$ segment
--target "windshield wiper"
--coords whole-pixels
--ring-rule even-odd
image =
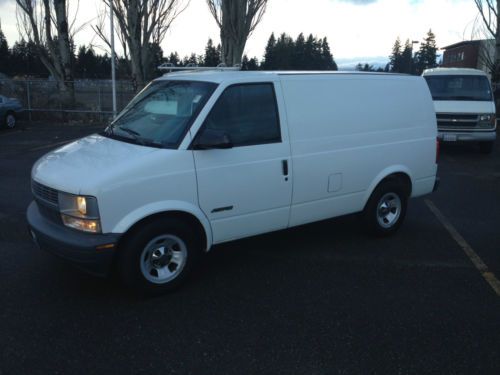
[[[151,146],[159,148],[162,148],[164,145],[160,142],[155,141],[143,138],[140,133],[137,132],[131,129],[130,128],[117,126],[116,128],[125,132],[131,135],[134,140],[138,143],[145,146]]]
[[[133,137],[137,138],[141,136],[140,133],[137,132],[129,128],[125,127],[119,127],[118,125],[117,129],[121,130],[129,134],[135,136]]]
[[[131,138],[135,140],[138,143],[142,145],[145,145],[146,141],[141,137],[140,133],[137,132],[129,128],[125,127],[116,126],[116,129],[120,130],[132,136]],[[112,127],[112,131],[113,129],[115,127]]]

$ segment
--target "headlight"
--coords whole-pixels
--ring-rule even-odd
[[[87,232],[96,233],[101,233],[100,221],[98,220],[81,219],[70,216],[69,215],[61,214],[62,219],[64,224],[69,227],[79,230]]]
[[[494,114],[481,114],[479,117],[479,121],[478,126],[482,128],[494,128],[496,124],[496,118]]]
[[[87,196],[79,196],[60,192],[58,196],[59,208],[63,223],[69,227],[86,232],[97,233],[101,232],[99,212],[96,198]]]
[[[87,213],[86,197],[81,196],[77,196],[76,199],[78,212],[85,216]]]

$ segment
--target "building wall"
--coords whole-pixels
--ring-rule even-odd
[[[482,40],[480,44],[478,59],[477,67],[476,68],[484,71],[490,75],[494,62],[495,50],[495,42],[494,38],[489,40]]]
[[[470,68],[478,68],[479,57],[480,43],[474,43],[466,44],[445,50],[443,57],[443,62],[442,66],[445,67]]]

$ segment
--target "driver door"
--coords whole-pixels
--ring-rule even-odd
[[[193,150],[197,177],[199,205],[211,222],[214,243],[218,243],[280,229],[286,228],[288,224],[292,193],[292,181],[288,138],[280,125],[279,111],[273,82],[232,85],[226,88],[217,101],[206,118],[198,133],[199,135],[205,129],[212,129],[226,132],[233,145],[227,149]]]

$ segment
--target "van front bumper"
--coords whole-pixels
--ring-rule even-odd
[[[92,274],[99,276],[104,276],[108,274],[112,263],[117,243],[121,235],[112,233],[108,234],[93,234],[81,232],[75,230],[56,223],[43,216],[40,212],[37,203],[33,201],[29,206],[27,210],[27,218],[30,234],[35,243],[42,249],[68,261],[72,263],[79,268]]]
[[[476,142],[491,141],[495,141],[496,137],[496,131],[473,132],[444,131],[438,130],[438,140],[445,142],[469,142],[473,141]]]

